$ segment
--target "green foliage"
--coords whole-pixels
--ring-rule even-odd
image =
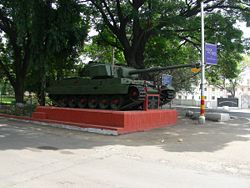
[[[103,41],[104,40],[111,42],[115,42],[115,38],[108,32],[102,32],[102,34],[93,37],[90,44],[86,44],[84,50],[83,54],[88,57],[95,61],[108,63],[112,63],[113,61],[113,56],[114,58],[114,63],[119,63],[117,64],[125,63],[125,59],[123,54],[121,50],[117,48],[110,45],[106,45]]]
[[[243,59],[244,65],[250,67],[250,54],[247,54],[243,56]]]
[[[52,8],[52,4],[46,4],[41,0],[34,3],[34,14],[32,18],[32,32],[33,30],[32,47],[33,51],[31,64],[28,78],[29,80],[26,86],[29,91],[33,91],[39,94],[44,91],[47,82],[48,85],[50,79],[51,80],[60,79],[70,74],[75,67],[75,62],[76,62],[87,34],[88,28],[88,23],[80,16],[80,12],[83,7],[79,5],[73,0],[61,0],[56,2]]]
[[[240,75],[245,69],[250,67],[250,60],[249,56],[245,55],[244,56],[236,57],[237,58],[239,58],[240,63],[238,63],[234,66],[238,66],[235,68],[228,67],[228,70],[225,70],[224,73],[232,73],[232,75],[225,75],[214,72],[216,71],[215,67],[210,67],[207,72],[207,74],[210,74],[207,79],[209,84],[212,85],[216,86],[218,88],[223,89],[227,91],[231,94],[231,96],[235,97],[236,90],[237,88],[240,84],[242,80],[242,79],[240,76]],[[230,60],[235,58],[232,58],[229,57]],[[218,72],[221,70],[217,70]]]
[[[0,81],[0,90],[2,95],[13,95],[14,93],[13,89],[11,85],[7,79],[3,79],[1,80]]]
[[[159,36],[155,37],[152,37],[146,47],[145,54],[145,62],[146,66],[162,66],[162,67],[171,65],[182,64],[187,64],[194,63],[198,62],[199,58],[197,50],[195,47],[189,44],[184,45],[180,45],[179,40],[173,37],[171,41],[170,38],[165,38]],[[183,68],[185,69],[180,69],[168,71],[167,74],[172,75],[173,79],[173,85],[177,91],[183,90],[191,92],[191,85],[196,84],[198,79],[198,75],[191,72],[191,68]]]
[[[88,25],[88,15],[80,14],[80,12],[85,10],[83,5],[79,5],[77,0],[60,0],[56,1],[46,0],[32,0],[28,3],[24,0],[3,0],[0,4],[0,29],[5,35],[6,42],[1,42],[0,45],[1,49],[0,56],[0,65],[3,69],[6,76],[10,81],[15,90],[16,96],[21,103],[23,100],[23,93],[25,89],[39,93],[44,93],[46,81],[51,78],[61,78],[74,67],[75,62],[82,48],[83,42],[87,35]]]
[[[89,0],[90,4],[95,12],[93,17],[93,21],[100,38],[106,46],[116,46],[116,48],[122,50],[128,65],[140,68],[147,66],[159,65],[163,66],[177,64],[199,62],[201,49],[200,30],[201,25],[200,16],[200,1],[181,1],[183,0],[171,1],[147,0],[146,1],[134,0],[128,2],[121,0],[116,1],[98,0],[99,1]],[[241,31],[235,27],[236,21],[245,21],[249,23],[250,17],[249,1],[245,0],[241,1],[240,0],[210,1],[204,1],[205,21],[205,38],[206,42],[217,44],[219,61],[218,65],[210,68],[207,77],[211,80],[213,79],[218,80],[220,76],[230,79],[235,79],[239,75],[238,64],[241,60],[241,54],[250,46],[249,40],[243,40]],[[190,77],[188,69],[184,71],[180,71],[175,76],[181,75],[185,77]],[[99,54],[106,54],[106,48],[97,49]],[[189,88],[184,83],[183,88]],[[96,45],[94,39],[92,45]]]

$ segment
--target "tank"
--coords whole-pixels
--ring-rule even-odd
[[[125,110],[142,109],[146,96],[150,94],[155,94],[160,96],[160,106],[168,103],[175,98],[175,89],[170,85],[161,85],[151,81],[139,79],[140,78],[140,74],[186,67],[193,67],[199,64],[193,64],[179,65],[164,67],[156,67],[145,69],[137,69],[129,67],[93,62],[89,62],[80,72],[78,77],[61,79],[63,80],[53,81],[47,89],[50,98],[53,102],[53,105],[61,107],[81,108],[102,109]]]

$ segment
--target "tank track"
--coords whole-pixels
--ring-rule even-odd
[[[63,107],[78,108],[102,109],[121,110],[128,110],[137,109],[141,107],[145,99],[146,95],[146,93],[143,86],[133,85],[132,84],[129,88],[129,93],[126,95],[79,95],[75,96],[71,95],[49,95],[50,98],[53,102],[53,106]],[[80,101],[84,101],[84,99],[86,103]],[[137,94],[133,96],[132,94]]]
[[[170,102],[175,98],[176,92],[173,90],[166,90],[160,93],[161,102],[160,105],[162,105],[166,104]]]
[[[127,103],[120,108],[120,110],[126,110],[137,109],[141,107],[142,107],[142,105],[145,99],[146,95],[146,94],[145,90],[143,86],[133,85],[129,88],[132,88],[137,89],[138,93],[138,94],[137,98],[132,98],[134,97],[129,96],[129,99]]]

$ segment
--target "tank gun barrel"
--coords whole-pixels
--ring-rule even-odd
[[[131,70],[129,73],[129,75],[144,73],[149,72],[154,72],[166,70],[170,70],[175,69],[189,67],[196,68],[200,67],[200,63],[196,63],[194,64],[189,64],[175,65],[164,67],[155,67],[144,69]]]

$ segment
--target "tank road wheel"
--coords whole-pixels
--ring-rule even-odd
[[[102,96],[101,96],[99,100],[99,107],[102,109],[108,109],[110,105],[110,101],[108,97],[109,96],[104,96],[106,95]]]
[[[77,106],[80,108],[86,108],[88,103],[87,97],[81,97],[78,99]]]
[[[68,106],[72,108],[75,108],[77,106],[77,102],[75,97],[70,97],[68,101]]]
[[[62,97],[60,98],[59,98],[57,102],[60,108],[61,107],[66,107],[68,103],[68,101],[66,97]]]
[[[51,102],[49,105],[52,106],[50,105],[54,106],[58,106],[58,99],[56,98],[59,98],[55,95],[50,95],[50,93],[48,97],[50,98]]]
[[[119,110],[123,104],[124,99],[123,98],[122,96],[117,96],[119,95],[115,96],[112,97],[110,105],[111,109],[115,110]]]
[[[96,96],[90,96],[88,100],[88,107],[92,109],[96,109],[98,105],[98,101]]]
[[[137,100],[140,94],[138,90],[138,88],[134,87],[130,87],[129,90],[129,94],[128,92],[130,99]]]

